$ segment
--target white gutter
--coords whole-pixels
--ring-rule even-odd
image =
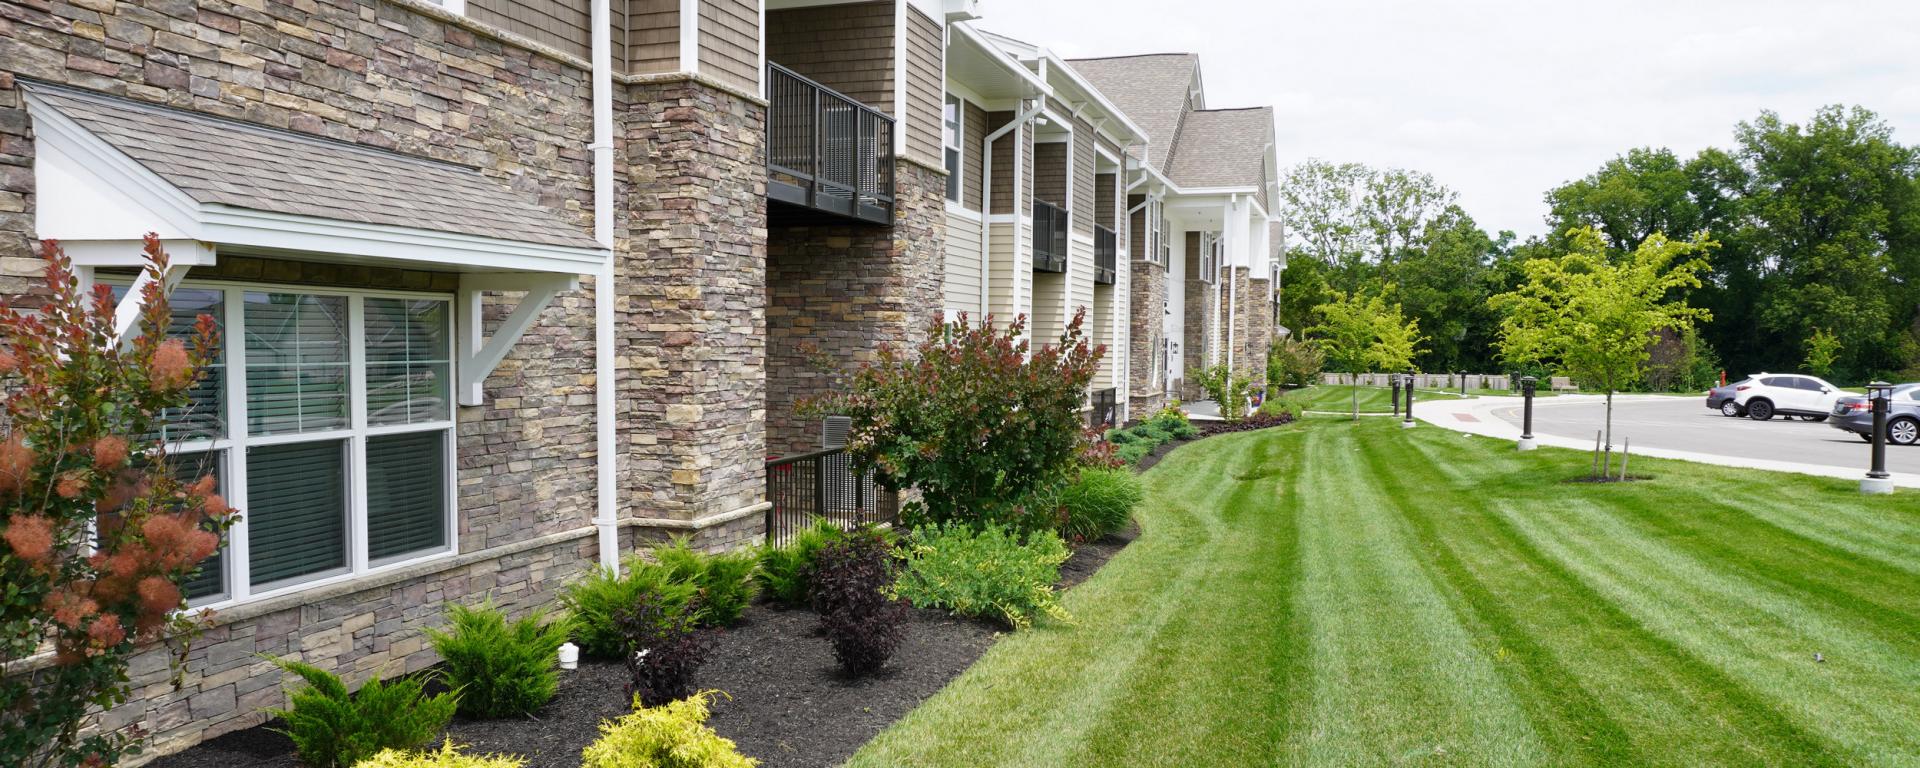
[[[983,281],[980,302],[980,319],[984,319],[990,312],[991,270],[990,234],[992,225],[993,144],[1000,138],[1021,127],[1044,107],[1044,98],[1033,99],[1033,105],[1020,111],[1010,122],[983,139],[984,149],[982,182],[983,186],[983,207],[980,246]],[[1017,137],[1015,144],[1013,199],[1013,240],[1017,254],[1020,230],[1020,175],[1023,163],[1023,137]],[[1019,275],[1017,268],[1009,287],[1017,315]]]
[[[610,56],[610,0],[591,0],[591,82],[593,137],[588,147],[593,159],[594,236],[600,246],[609,250],[609,256],[596,275],[594,297],[595,327],[596,499],[595,525],[597,529],[600,565],[618,571],[619,565],[616,486],[618,463],[616,451],[615,398],[616,387],[614,326],[615,270],[613,255],[613,205],[612,68]]]

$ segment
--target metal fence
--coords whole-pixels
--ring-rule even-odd
[[[1067,211],[1044,201],[1035,201],[1033,205],[1033,235],[1034,271],[1064,273],[1067,269],[1070,220]]]
[[[768,195],[775,200],[882,224],[892,223],[894,195],[893,119],[880,111],[778,65],[768,63]]]
[[[1117,278],[1117,235],[1112,229],[1099,225],[1095,225],[1094,233],[1095,251],[1095,284],[1114,285]]]
[[[844,526],[897,522],[899,507],[898,493],[877,482],[874,472],[855,473],[845,448],[834,448],[815,452],[772,460],[766,463],[767,496],[770,506],[766,513],[766,533],[768,544],[782,545],[816,518],[823,518]]]

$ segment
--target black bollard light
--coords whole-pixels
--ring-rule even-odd
[[[1537,378],[1532,376],[1525,376],[1520,379],[1523,402],[1523,433],[1518,442],[1518,451],[1532,451],[1537,447],[1532,431],[1535,393],[1537,384]]]
[[[1413,418],[1414,398],[1414,374],[1405,374],[1405,404],[1403,421],[1401,425],[1404,429],[1416,426]]]
[[[1886,464],[1887,419],[1892,395],[1892,385],[1883,381],[1876,381],[1868,385],[1868,397],[1870,401],[1873,425],[1870,470],[1861,482],[1861,492],[1876,495],[1893,493],[1894,488]]]
[[[1401,394],[1402,384],[1401,377],[1396,374],[1390,374],[1389,376],[1392,393],[1392,401],[1393,415],[1398,416],[1401,411]]]

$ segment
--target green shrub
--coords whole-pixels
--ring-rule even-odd
[[[1149,442],[1155,445],[1163,444],[1172,440],[1173,436],[1170,430],[1160,423],[1150,421],[1136,425],[1133,429],[1142,441]]]
[[[634,603],[615,612],[614,621],[625,637],[625,647],[630,650],[623,658],[631,676],[626,696],[646,706],[660,705],[693,695],[692,679],[699,667],[705,663],[712,646],[712,631],[700,627],[698,597],[689,603],[671,604],[657,594],[646,594]]]
[[[750,551],[710,554],[694,551],[683,538],[654,551],[655,558],[674,581],[695,584],[704,610],[701,620],[709,626],[729,626],[736,623],[759,592],[760,583],[756,578],[758,555]]]
[[[1147,422],[1154,425],[1170,434],[1175,439],[1192,439],[1198,436],[1199,431],[1184,413],[1176,409],[1169,410],[1164,409]]]
[[[739,755],[735,743],[720,736],[705,724],[713,691],[709,691],[659,707],[641,708],[617,720],[601,723],[599,739],[583,750],[581,768],[756,768],[758,761]]]
[[[429,641],[443,660],[442,674],[450,685],[460,691],[459,712],[472,718],[495,718],[532,713],[547,703],[557,690],[558,673],[555,667],[557,649],[569,638],[570,624],[564,620],[548,623],[542,611],[510,623],[502,612],[488,603],[476,608],[450,603],[447,610],[450,631],[426,630]]]
[[[810,602],[820,617],[820,625],[832,644],[834,656],[846,671],[857,675],[874,673],[882,668],[903,639],[908,611],[889,590],[898,577],[898,566],[891,541],[869,528],[822,548],[810,576]]]
[[[1263,416],[1276,417],[1284,417],[1291,420],[1299,420],[1304,410],[1300,403],[1293,398],[1283,397],[1275,397],[1264,401],[1257,412]]]
[[[1158,446],[1149,443],[1135,442],[1119,447],[1114,454],[1119,460],[1128,465],[1136,465],[1147,456],[1151,454]]]
[[[408,676],[389,683],[372,679],[351,695],[339,677],[311,665],[276,658],[274,663],[301,678],[307,685],[291,694],[291,708],[268,710],[286,724],[282,730],[292,741],[302,762],[315,768],[347,768],[386,749],[414,749],[430,741],[447,725],[457,708],[458,691],[427,697],[422,679]]]
[[[819,551],[828,544],[846,538],[846,532],[833,522],[819,517],[811,526],[800,531],[783,547],[767,546],[760,551],[757,578],[766,594],[784,606],[801,606],[808,602],[808,574]]]
[[[1125,528],[1133,509],[1144,499],[1144,490],[1138,477],[1128,469],[1083,469],[1075,481],[1064,486],[1059,492],[1058,499],[1065,512],[1061,528],[1061,534],[1071,540],[1091,541]]]
[[[696,584],[674,581],[666,568],[635,557],[624,561],[621,575],[616,575],[604,567],[596,568],[561,592],[561,602],[569,611],[576,641],[588,657],[607,659],[622,659],[627,653],[626,638],[614,620],[616,613],[637,603],[645,595],[656,595],[669,605],[685,605],[696,597],[698,590]]]
[[[1132,431],[1125,429],[1108,429],[1104,436],[1106,441],[1115,445],[1124,445],[1136,441],[1138,438]]]
[[[882,346],[875,359],[861,366],[843,392],[805,403],[806,411],[846,414],[852,422],[847,451],[856,470],[878,469],[891,485],[920,490],[920,498],[903,506],[901,517],[910,523],[964,520],[974,524],[995,521],[1014,511],[1017,500],[1036,487],[1062,479],[1076,467],[1085,436],[1085,420],[1080,411],[1105,349],[1089,343],[1084,307],[1065,323],[1060,336],[1029,345],[1024,317],[1007,326],[972,327],[965,316],[950,324],[933,319],[925,342],[910,350]]]
[[[905,571],[895,588],[895,593],[917,607],[945,609],[959,615],[994,619],[1016,629],[1028,627],[1039,617],[1067,620],[1054,587],[1059,577],[1059,566],[1070,556],[1063,541],[1051,531],[1040,531],[1024,536],[993,524],[977,530],[963,524],[954,523],[916,528]]]
[[[471,755],[460,752],[449,738],[440,750],[418,752],[388,749],[355,764],[353,768],[523,768],[524,760],[513,756]]]

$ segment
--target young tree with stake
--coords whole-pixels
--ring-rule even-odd
[[[1614,393],[1642,378],[1657,331],[1683,332],[1711,318],[1709,311],[1690,306],[1675,294],[1702,285],[1699,275],[1708,268],[1703,253],[1715,245],[1700,234],[1688,240],[1672,240],[1656,233],[1630,252],[1610,259],[1602,236],[1590,227],[1569,231],[1570,252],[1556,259],[1533,259],[1523,265],[1527,280],[1514,291],[1494,297],[1494,305],[1504,313],[1499,342],[1502,357],[1512,365],[1542,365],[1599,386],[1606,391],[1605,451],[1612,452],[1611,425]]]
[[[1422,351],[1419,346],[1425,339],[1420,335],[1417,320],[1405,319],[1400,304],[1388,302],[1387,297],[1394,289],[1389,285],[1380,293],[1371,295],[1336,293],[1335,299],[1318,307],[1323,321],[1308,331],[1316,336],[1315,342],[1328,358],[1351,373],[1403,370],[1412,366],[1412,359]],[[1352,419],[1358,420],[1358,381],[1352,388]]]

